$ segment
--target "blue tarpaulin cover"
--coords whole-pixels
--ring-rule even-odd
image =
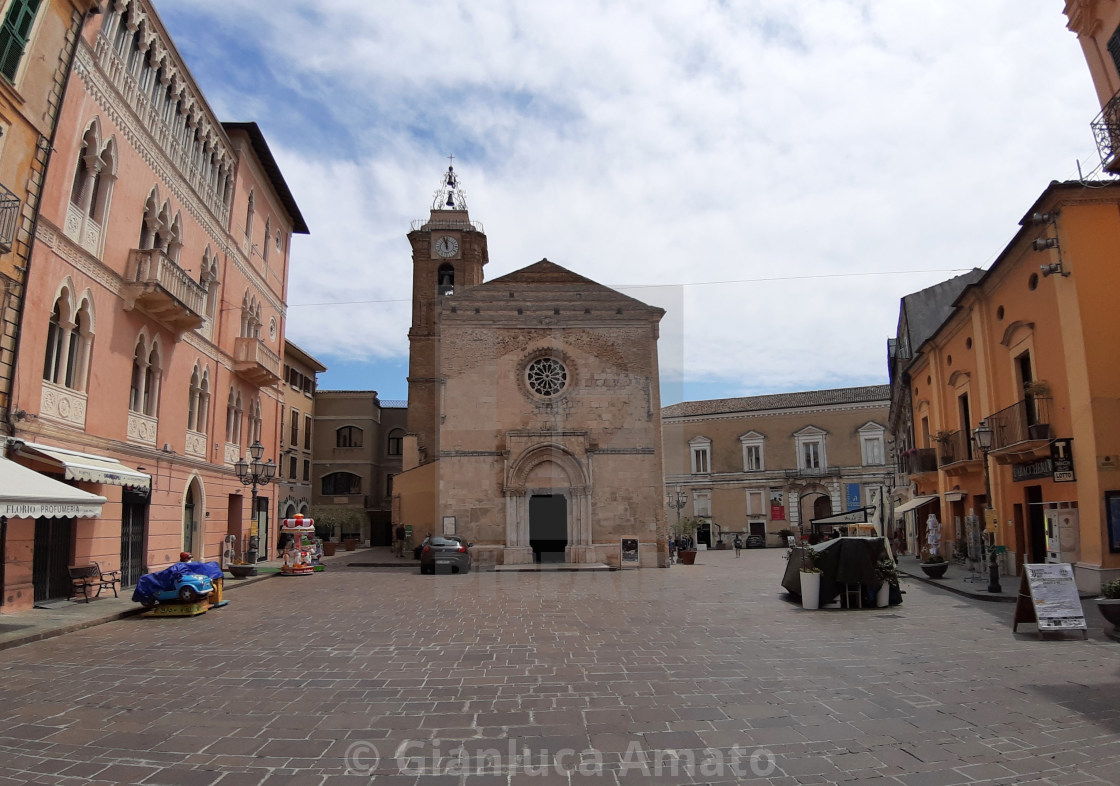
[[[159,593],[167,591],[175,592],[176,588],[176,579],[182,574],[199,574],[214,579],[222,578],[223,572],[219,564],[215,562],[178,562],[161,571],[144,575],[138,581],[132,597],[132,601],[141,603],[153,601]]]

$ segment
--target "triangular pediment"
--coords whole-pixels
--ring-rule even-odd
[[[525,284],[582,284],[610,289],[546,259],[487,282],[490,285]]]
[[[545,258],[538,262],[505,275],[456,293],[454,300],[459,306],[472,305],[486,310],[486,301],[501,302],[513,305],[524,299],[524,303],[553,303],[563,310],[590,308],[601,315],[606,307],[618,314],[640,314],[660,317],[664,311],[576,273]]]

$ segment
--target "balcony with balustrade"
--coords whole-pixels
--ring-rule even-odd
[[[938,458],[936,450],[931,448],[916,448],[905,451],[900,454],[899,463],[902,473],[911,478],[928,473],[936,473],[938,469]]]
[[[1029,396],[1015,404],[988,416],[987,421],[993,432],[991,454],[999,464],[1021,463],[1050,456],[1050,443],[1054,436],[1050,420],[1051,399],[1047,397]]]
[[[178,334],[200,327],[204,321],[206,289],[192,278],[190,274],[159,249],[135,249],[130,251],[122,292],[125,302],[125,310],[137,309],[147,314]]]
[[[267,346],[259,337],[240,337],[235,340],[233,371],[251,384],[260,387],[275,385],[281,381],[281,364],[280,357]]]
[[[958,430],[939,434],[937,450],[938,468],[951,475],[961,475],[971,471],[979,471],[982,467],[981,461],[974,448],[972,441],[972,435],[967,431]]]

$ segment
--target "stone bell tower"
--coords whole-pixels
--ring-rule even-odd
[[[428,220],[415,221],[408,237],[412,250],[413,270],[412,323],[409,331],[410,349],[407,431],[416,437],[417,463],[424,464],[437,458],[441,392],[439,363],[440,311],[454,300],[455,293],[483,283],[483,267],[488,261],[487,240],[481,225],[470,220],[465,199],[458,176],[450,165],[435,193]]]

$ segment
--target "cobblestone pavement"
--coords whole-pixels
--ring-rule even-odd
[[[982,603],[907,581],[905,603],[891,609],[805,612],[782,597],[783,550],[700,553],[697,565],[626,572],[423,576],[410,572],[337,567],[308,578],[275,578],[238,589],[228,607],[191,619],[130,618],[0,652],[0,784],[130,784],[196,786],[379,784],[775,784],[1064,784],[1120,782],[1120,646],[1104,637],[1096,608],[1085,604],[1093,629],[1089,640],[1041,641],[1011,632],[1012,604]]]

